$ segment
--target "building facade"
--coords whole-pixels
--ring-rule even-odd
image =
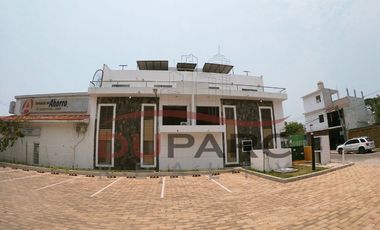
[[[137,70],[114,70],[105,65],[97,71],[87,93],[77,93],[17,96],[13,108],[14,115],[0,118],[4,120],[17,120],[22,123],[25,136],[17,141],[15,146],[0,154],[0,160],[50,166],[59,166],[75,168],[106,168],[132,170],[139,169],[169,170],[212,169],[251,164],[251,149],[281,149],[280,133],[283,128],[284,118],[282,103],[287,97],[284,88],[270,87],[264,86],[262,77],[239,75],[231,73],[233,66],[226,64],[205,63],[202,68],[197,68],[197,63],[182,62],[170,68],[167,60],[159,61],[137,61]]]
[[[347,138],[347,130],[368,126],[369,119],[367,110],[364,101],[364,97],[357,97],[355,91],[354,96],[350,96],[347,89],[347,96],[340,98],[337,90],[325,88],[323,82],[317,82],[318,89],[317,90],[302,97],[304,106],[305,126],[307,133],[313,132],[318,135],[329,135],[331,149],[335,149],[337,145],[342,144]]]

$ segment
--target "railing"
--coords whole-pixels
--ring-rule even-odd
[[[123,87],[130,88],[176,88],[177,84],[184,81],[179,81],[175,82],[171,81],[158,81],[136,80],[125,80],[113,81],[107,80],[109,81],[90,81],[90,87],[97,88],[101,85],[101,88]],[[233,90],[240,91],[257,92],[255,91],[261,92],[284,93],[286,92],[286,88],[281,87],[265,86],[244,84],[224,83],[206,82],[198,81],[194,84],[208,84],[208,90]]]

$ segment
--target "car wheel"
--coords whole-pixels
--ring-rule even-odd
[[[361,154],[364,154],[365,152],[365,151],[364,147],[360,147],[358,151],[360,155]]]
[[[338,151],[339,154],[342,154],[343,153],[343,149],[341,148],[339,148]]]

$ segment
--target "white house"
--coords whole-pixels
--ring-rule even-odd
[[[313,132],[317,135],[329,135],[331,148],[334,149],[339,144],[344,142],[347,130],[367,126],[368,124],[368,115],[364,101],[364,97],[357,97],[354,91],[354,96],[350,96],[347,89],[347,96],[339,99],[339,92],[333,89],[325,88],[323,82],[319,81],[317,85],[318,89],[302,97],[304,106],[305,126],[307,132]]]
[[[80,168],[105,168],[124,169],[149,168],[159,170],[221,168],[252,163],[250,155],[252,149],[281,149],[281,142],[278,134],[283,127],[284,121],[282,102],[288,98],[284,88],[264,86],[263,77],[238,75],[231,72],[234,66],[227,64],[206,63],[199,69],[197,63],[181,62],[170,68],[167,60],[137,60],[137,70],[114,70],[105,65],[97,71],[87,93],[76,93],[16,96],[16,102],[12,103],[14,115],[0,118],[4,120],[20,120],[26,137],[19,139],[15,146],[0,154],[0,160],[19,162],[40,165]]]

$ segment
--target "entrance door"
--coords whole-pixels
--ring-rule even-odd
[[[224,105],[223,108],[224,113],[223,114],[223,124],[225,125],[226,129],[224,137],[225,149],[225,163],[226,165],[237,164],[239,163],[239,159],[238,142],[237,136],[238,132],[237,131],[236,110],[236,106],[230,105]]]

